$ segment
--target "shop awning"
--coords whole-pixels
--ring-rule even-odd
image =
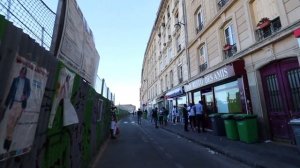
[[[181,87],[174,89],[166,93],[165,98],[172,98],[180,96],[184,94],[185,94],[184,89],[184,88],[182,85]]]

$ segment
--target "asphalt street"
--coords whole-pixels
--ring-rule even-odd
[[[109,140],[102,148],[103,150],[99,154],[93,165],[93,168],[148,168],[216,168],[247,168],[249,166],[220,154],[208,148],[199,145],[177,135],[160,128],[155,128],[153,124],[143,119],[141,125],[137,124],[136,116],[130,116],[118,122],[121,132],[117,139]]]

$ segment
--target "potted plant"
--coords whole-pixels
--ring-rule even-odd
[[[257,27],[260,29],[262,29],[270,25],[270,19],[266,17],[263,18],[258,22]]]
[[[231,49],[232,47],[233,46],[229,44],[225,44],[223,48],[224,51],[227,51]]]

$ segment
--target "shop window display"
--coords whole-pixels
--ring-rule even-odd
[[[216,103],[217,109],[219,113],[241,113],[242,111],[242,107],[240,97],[240,93],[238,85],[238,81],[234,81],[232,82],[217,86],[214,88],[215,94]]]

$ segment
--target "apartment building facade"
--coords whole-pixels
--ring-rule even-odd
[[[156,20],[151,33],[145,53],[143,63],[143,67],[141,77],[141,87],[140,91],[141,105],[145,109],[150,110],[155,106],[160,108],[164,107],[170,108],[178,102],[186,103],[186,96],[183,91],[184,82],[187,82],[188,78],[188,67],[187,52],[186,48],[187,40],[186,34],[187,30],[184,23],[186,18],[184,16],[184,1],[178,0],[164,0],[166,1],[161,1]]]
[[[300,0],[214,0],[210,1],[202,0],[185,1],[186,14],[185,25],[187,29],[187,63],[189,74],[187,81],[183,86],[184,93],[187,97],[187,102],[196,102],[203,100],[207,114],[216,113],[241,113],[256,114],[258,117],[260,134],[262,139],[269,139],[294,143],[294,135],[288,123],[292,118],[300,118],[300,52],[296,37],[299,37],[300,19]],[[211,128],[209,119],[206,116],[206,127]]]

